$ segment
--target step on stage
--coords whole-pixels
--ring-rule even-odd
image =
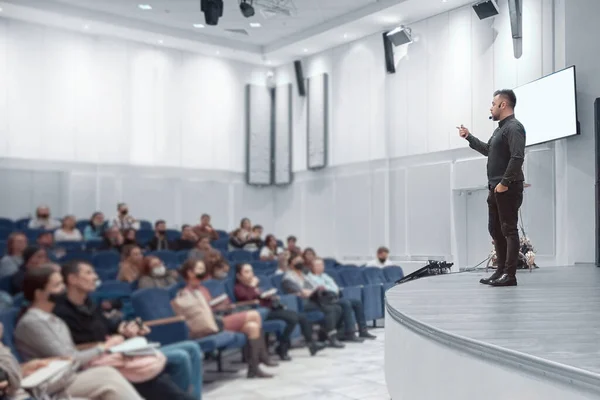
[[[423,278],[395,286],[386,292],[386,379],[392,399],[490,399],[559,400],[600,399],[600,269],[593,266],[545,267],[531,271],[518,271],[518,287],[497,288],[479,284],[479,279],[493,272],[467,272]]]

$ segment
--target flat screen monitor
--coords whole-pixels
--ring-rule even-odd
[[[575,65],[567,68],[514,89],[517,99],[517,105],[515,111],[515,115],[524,126],[526,131],[526,145],[529,146],[564,138],[575,135],[579,133],[577,115]]]

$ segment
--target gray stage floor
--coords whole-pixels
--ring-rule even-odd
[[[574,267],[547,267],[528,272],[520,272],[517,276],[519,287],[497,288],[479,284],[479,279],[492,273],[469,272],[433,277],[423,278],[394,287],[386,293],[389,305],[408,316],[447,332],[572,366],[600,374],[600,268],[593,266],[578,266]]]

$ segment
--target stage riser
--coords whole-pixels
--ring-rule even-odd
[[[456,400],[505,400],[509,399],[544,400],[587,400],[598,399],[598,395],[584,392],[568,385],[558,384],[551,380],[535,375],[526,373],[522,370],[462,351],[449,343],[444,344],[415,332],[406,326],[398,322],[386,310],[385,325],[385,369],[388,392],[393,400],[427,400],[431,399]]]

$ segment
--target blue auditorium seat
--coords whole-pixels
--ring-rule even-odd
[[[11,231],[15,230],[16,229],[16,225],[14,221],[8,218],[6,218],[0,217],[0,229],[7,229]]]
[[[4,240],[0,240],[0,258],[1,258],[5,255],[7,248],[7,242]]]
[[[254,260],[251,252],[249,252],[245,250],[235,250],[230,252],[229,252],[228,256],[229,260],[233,263],[238,262],[250,262]]]
[[[102,251],[93,255],[92,259],[94,266],[96,270],[105,269],[113,269],[119,267],[120,257],[119,253],[115,251]]]
[[[352,267],[354,268],[345,268],[340,270],[338,276],[339,274],[339,279],[343,284],[343,286],[354,286],[361,285],[366,282],[364,282],[362,277],[361,270],[358,268]]]
[[[139,230],[153,230],[153,226],[152,223],[146,220],[139,220]]]
[[[67,252],[64,256],[60,258],[60,262],[62,263],[66,263],[70,261],[75,260],[84,261],[93,264],[93,259],[91,254],[82,250],[78,250],[76,251],[67,251]],[[56,246],[59,247],[61,246]]]
[[[143,247],[145,247],[152,239],[155,235],[155,232],[151,229],[139,229],[136,233],[136,241]]]
[[[282,286],[283,273],[278,275],[272,275],[271,278],[271,282],[272,284],[278,291],[279,292],[283,293]]]
[[[3,291],[7,293],[11,293],[12,291],[12,280],[13,276],[11,275],[9,276],[5,276],[0,278],[0,291]]]
[[[24,229],[23,232],[24,233],[28,240],[29,245],[31,245],[35,244],[39,235],[44,232],[44,230],[38,229]]]
[[[275,287],[274,286],[270,278],[266,275],[256,275],[256,276],[259,280],[259,287],[262,291],[266,291],[271,289]]]
[[[187,260],[188,256],[190,250],[179,250],[181,251],[177,251],[176,255],[178,264],[182,264]]]
[[[0,322],[3,325],[4,331],[2,338],[2,343],[11,350],[12,353],[20,363],[23,361],[20,356],[15,346],[14,339],[14,330],[16,326],[17,318],[20,311],[17,307],[4,310],[0,311]]]
[[[83,234],[84,231],[87,226],[90,225],[90,220],[86,219],[82,220],[77,220],[76,224],[76,228]]]
[[[118,274],[119,270],[117,266],[116,268],[95,268],[96,273],[102,282],[107,281],[113,281],[117,279]]]
[[[60,248],[64,249],[67,253],[70,252],[81,252],[83,249],[83,242],[79,241],[57,241],[59,242],[55,242],[55,248]]]
[[[229,238],[229,234],[228,232],[223,230],[217,230],[219,229],[215,230],[217,232],[219,236],[219,240],[225,239],[228,240]]]
[[[168,250],[157,250],[159,251],[150,252],[147,256],[153,256],[157,257],[162,260],[162,261],[168,269],[177,269],[179,265],[179,261],[176,252]]]
[[[180,238],[181,236],[181,232],[177,230],[173,229],[167,229],[165,233],[168,241],[172,242]]]
[[[367,267],[362,270],[363,278],[366,283],[371,284],[383,284],[387,281],[381,268],[375,267]]]
[[[383,268],[383,272],[388,282],[395,282],[398,280],[403,278],[404,276],[402,268],[398,266],[391,266]]]
[[[228,239],[220,239],[213,241],[211,244],[212,247],[223,252],[226,252],[228,249]]]
[[[331,269],[336,267],[337,263],[335,259],[330,258],[326,258],[323,260],[326,269]]]
[[[270,275],[274,274],[277,269],[277,261],[253,261],[249,263],[252,265],[252,266],[254,270],[255,274],[266,275]]]
[[[95,252],[100,250],[104,245],[104,244],[103,240],[98,239],[94,240],[84,241],[84,246],[87,251]]]
[[[22,231],[28,229],[28,225],[30,220],[30,218],[22,218],[24,219],[19,219],[15,221],[16,229]]]

